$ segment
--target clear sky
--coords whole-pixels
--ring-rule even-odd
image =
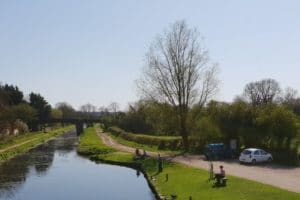
[[[219,63],[220,72],[219,77],[222,83],[220,87],[219,100],[230,101],[237,95],[241,94],[246,83],[264,78],[273,78],[279,81],[282,87],[290,86],[300,91],[300,1],[262,0],[243,1],[239,0],[180,1],[168,0],[112,0],[102,1],[52,0],[34,1],[0,0],[0,82],[5,83],[16,84],[27,94],[31,91],[40,93],[53,105],[58,102],[65,101],[70,103],[76,108],[85,103],[89,102],[97,106],[107,105],[113,101],[119,102],[124,109],[128,103],[137,100],[135,85],[134,81],[138,78],[144,63],[144,55],[155,36],[177,20],[185,19],[189,26],[197,27],[204,37],[205,46],[209,49],[211,60]]]

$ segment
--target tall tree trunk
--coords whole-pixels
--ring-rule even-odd
[[[180,114],[180,133],[182,137],[184,151],[189,151],[189,146],[188,133],[186,125],[187,121],[187,110],[185,109],[183,109]]]

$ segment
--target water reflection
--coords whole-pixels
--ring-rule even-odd
[[[31,150],[27,153],[16,157],[7,162],[0,165],[0,200],[4,199],[19,200],[33,200],[37,199],[50,200],[70,199],[74,200],[79,199],[107,199],[111,200],[124,199],[141,199],[150,200],[155,199],[144,178],[139,171],[134,170],[122,167],[100,164],[96,164],[88,160],[77,155],[76,150],[78,139],[73,131],[59,138],[51,141],[36,148]]]
[[[30,176],[30,172],[34,173],[39,177],[47,175],[47,171],[52,164],[54,156],[55,149],[64,149],[65,153],[72,151],[74,148],[74,142],[76,139],[73,132],[71,132],[58,139],[50,141],[33,149],[26,153],[16,157],[7,162],[3,163],[0,167],[0,198],[7,199],[12,199],[14,196],[26,181],[26,177]]]

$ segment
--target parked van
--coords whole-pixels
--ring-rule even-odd
[[[205,158],[208,160],[216,160],[229,158],[233,158],[234,156],[234,152],[230,149],[225,146],[224,143],[216,143],[212,144],[208,144],[205,148],[204,153]]]

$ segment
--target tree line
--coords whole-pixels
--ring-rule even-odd
[[[297,146],[299,146],[299,129],[300,99],[297,95],[297,91],[291,88],[282,89],[277,81],[273,79],[265,79],[249,83],[245,87],[243,93],[236,98],[232,103],[213,101],[214,94],[218,91],[219,82],[217,77],[218,71],[217,65],[210,61],[207,50],[204,46],[197,28],[189,28],[184,20],[173,23],[163,34],[158,35],[150,46],[146,56],[146,62],[140,78],[137,83],[141,100],[129,105],[128,112],[107,116],[105,120],[106,125],[116,125],[130,132],[169,135],[181,135],[183,143],[183,148],[188,151],[192,149],[199,150],[207,143],[211,142],[228,141],[232,139],[236,139],[240,148],[253,146],[276,150],[283,150],[296,152]]]
[[[0,135],[10,135],[15,133],[16,130],[18,133],[22,133],[44,129],[45,127],[54,124],[46,123],[54,119],[61,119],[62,121],[68,119],[79,119],[83,118],[94,119],[98,119],[102,115],[107,115],[110,113],[116,113],[119,109],[119,105],[115,102],[113,102],[106,107],[102,107],[98,108],[90,103],[87,103],[83,105],[77,110],[70,104],[66,102],[59,102],[53,107],[49,104],[45,98],[40,94],[32,92],[28,95],[24,95],[24,94],[17,86],[8,84],[0,84]]]
[[[0,85],[0,132],[6,131],[8,133],[6,134],[13,133],[16,128],[21,132],[26,132],[30,129],[33,130],[37,130],[38,126],[37,122],[40,120],[46,120],[50,117],[51,113],[51,107],[45,99],[39,94],[31,92],[26,100],[22,91],[20,91],[18,87],[13,85],[6,84],[4,85]]]
[[[186,129],[188,133],[189,151],[196,152],[202,152],[205,145],[209,143],[223,142],[229,146],[230,140],[237,140],[238,149],[250,147],[259,147],[271,151],[283,160],[291,159],[295,159],[300,145],[300,99],[296,94],[296,90],[288,89],[282,92],[277,92],[280,90],[268,90],[262,89],[273,87],[272,84],[279,86],[277,81],[270,79],[266,79],[259,81],[246,84],[243,94],[239,96],[231,103],[211,100],[204,105],[196,104],[189,108],[186,118]],[[156,135],[181,135],[180,120],[177,109],[168,103],[164,103],[152,100],[140,100],[140,101],[130,104],[127,111],[109,115],[104,118],[104,122],[106,126],[117,126],[129,132]],[[258,87],[258,92],[249,91],[249,86],[255,83]],[[280,87],[277,88],[282,91]]]

